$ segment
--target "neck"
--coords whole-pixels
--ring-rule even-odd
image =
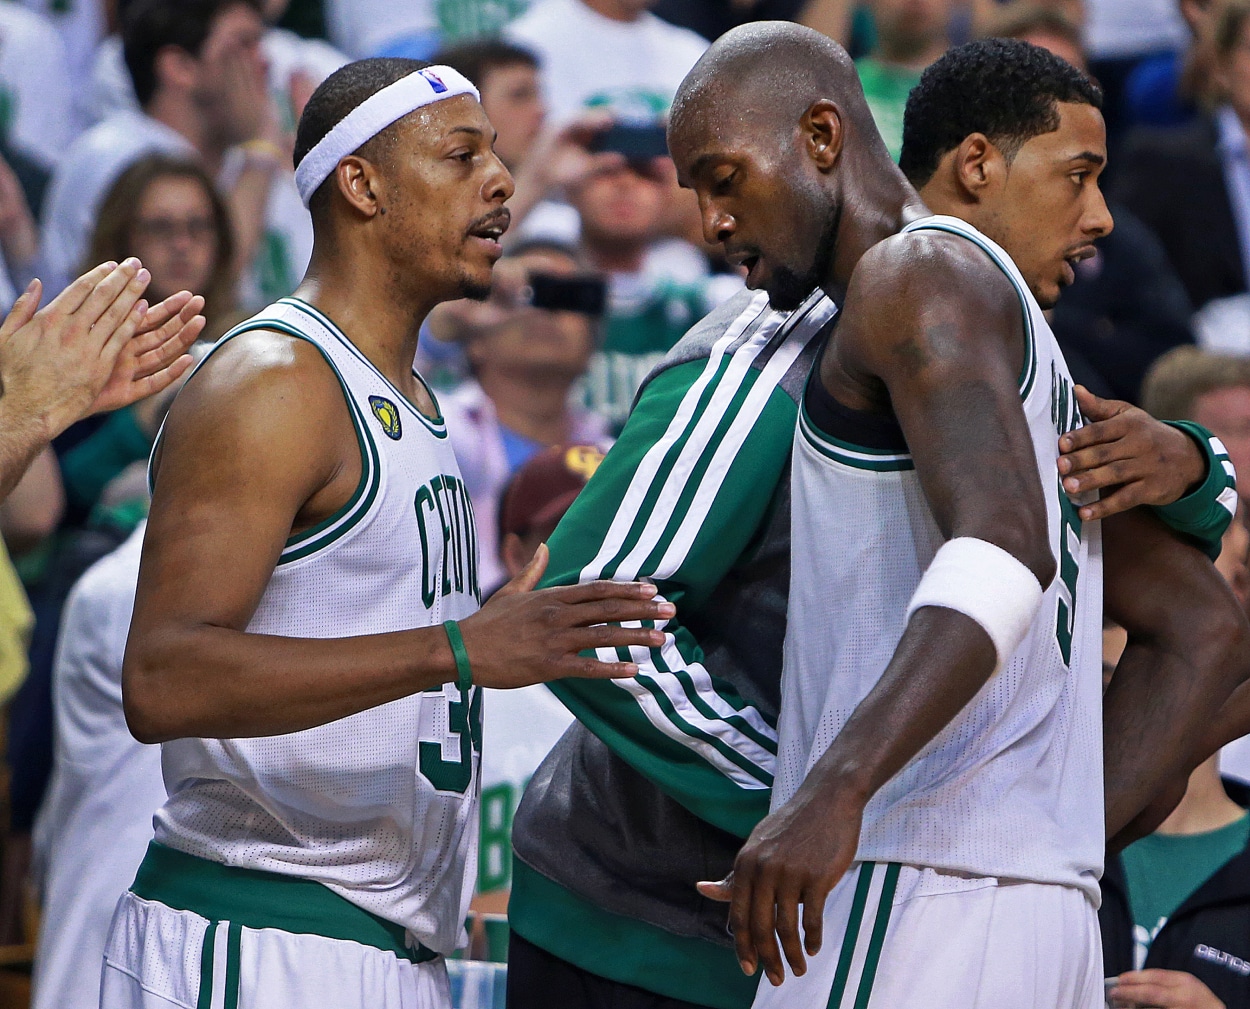
[[[214,178],[220,171],[226,149],[212,141],[208,127],[193,100],[186,94],[164,90],[157,93],[143,110],[147,115],[179,133],[196,149],[210,175]]]
[[[571,437],[571,420],[569,406],[570,382],[562,375],[547,369],[509,369],[492,367],[481,369],[476,378],[492,402],[500,422],[513,431],[544,445],[560,444]]]
[[[640,14],[636,11],[626,9],[615,0],[581,0],[586,6],[608,19],[624,23],[630,23],[638,20]]]
[[[599,272],[608,273],[636,273],[642,269],[649,242],[625,240],[598,241],[592,236],[583,236],[583,248],[592,267]]]
[[[914,71],[921,71],[942,56],[949,47],[949,42],[944,36],[927,42],[919,42],[911,40],[880,40],[877,49],[872,55],[878,62]]]
[[[880,147],[880,156],[871,155],[870,163],[862,164],[861,170],[848,172],[849,184],[844,188],[836,234],[834,255],[829,274],[821,284],[824,289],[836,303],[841,303],[852,272],[865,252],[874,245],[896,233],[913,220],[927,216],[929,212],[901,172]]]
[[[421,325],[439,298],[414,302],[411,289],[398,284],[399,273],[391,264],[378,262],[363,249],[330,253],[315,243],[310,268],[295,294],[320,310],[338,325],[358,349],[401,391],[414,400],[422,395],[422,389],[413,376],[412,371]]]
[[[1213,758],[1196,769],[1191,776],[1186,793],[1178,806],[1158,828],[1158,833],[1166,835],[1189,835],[1209,832],[1229,825],[1244,815],[1245,811],[1228,797],[1219,778],[1218,763]]]

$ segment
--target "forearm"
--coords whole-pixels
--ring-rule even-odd
[[[266,227],[266,211],[276,163],[271,164],[249,157],[228,197],[231,218],[234,226],[236,266],[241,273],[250,268],[260,248]]]
[[[923,607],[914,614],[884,674],[809,773],[796,797],[816,798],[861,809],[877,791],[921,751],[971,701],[990,678],[997,662],[994,646],[986,632],[971,619],[956,611],[939,607]]]
[[[27,408],[8,395],[2,395],[0,399],[0,501],[6,499],[20,481],[38,454],[48,445],[50,438],[46,419],[33,410]]]
[[[444,628],[438,626],[384,634],[336,639],[295,639],[242,632],[208,625],[147,631],[133,628],[122,675],[127,721],[140,742],[159,742],[182,737],[224,738],[279,735],[321,725],[457,679],[455,663]]]

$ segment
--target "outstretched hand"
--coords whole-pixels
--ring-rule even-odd
[[[1100,520],[1140,505],[1169,505],[1183,496],[1205,477],[1205,456],[1187,435],[1126,402],[1101,399],[1079,384],[1076,388],[1077,401],[1087,424],[1060,437],[1058,466],[1065,492],[1074,498],[1095,491],[1110,491],[1097,500],[1079,508],[1082,521]]]
[[[602,581],[537,590],[550,556],[544,543],[528,566],[514,579],[493,595],[477,613],[459,623],[472,668],[474,683],[485,687],[512,688],[569,677],[610,679],[634,677],[639,669],[636,662],[619,660],[619,649],[660,647],[666,638],[662,630],[644,625],[663,622],[675,615],[675,606],[657,595],[657,587],[649,583]],[[606,650],[612,659],[584,657],[580,652]]]
[[[698,891],[709,899],[730,902],[730,924],[741,969],[750,977],[761,964],[771,984],[780,986],[786,977],[783,956],[796,977],[806,973],[805,953],[814,957],[822,947],[825,900],[853,862],[860,832],[862,812],[855,804],[831,805],[817,791],[800,789],[791,800],[759,823],[738,855],[732,872],[723,881],[698,883]],[[801,904],[802,937],[799,930]]]

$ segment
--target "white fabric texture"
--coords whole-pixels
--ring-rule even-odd
[[[85,0],[67,3],[62,0],[21,0],[23,6],[44,17],[60,34],[65,51],[68,71],[67,85],[73,96],[77,133],[98,121],[91,113],[91,91],[90,84],[97,47],[103,43],[106,27],[106,13],[102,4]]]
[[[12,2],[2,2],[0,6],[0,89],[8,106],[8,138],[11,143],[49,168],[56,165],[79,130],[79,120],[74,110],[70,72],[62,37],[46,18]]]
[[[629,23],[606,18],[579,0],[541,0],[504,30],[507,38],[534,51],[541,59],[544,94],[552,123],[563,123],[574,117],[589,104],[608,105],[627,116],[634,107],[642,118],[653,118],[669,106],[679,84],[708,46],[708,42],[692,31],[669,24],[648,11]]]
[[[307,206],[313,194],[334,171],[341,159],[357,150],[380,132],[408,114],[433,103],[466,94],[479,98],[477,88],[465,77],[451,67],[436,65],[415,72],[373,94],[337,123],[304,157],[296,168],[295,179],[303,204]]]
[[[1024,639],[1042,601],[1042,588],[1028,568],[1008,552],[989,542],[971,537],[958,537],[948,541],[939,548],[910,601],[906,614],[908,620],[921,607],[935,607],[952,609],[970,618],[983,628],[995,646],[997,662],[994,672],[998,672]]]
[[[1100,524],[1082,523],[1058,481],[1058,434],[1081,425],[1070,374],[1040,307],[1006,253],[962,220],[931,216],[905,229],[936,228],[964,236],[997,262],[1016,289],[1032,338],[1021,380],[1022,405],[1047,511],[1048,540],[1061,574],[1051,583],[1024,639],[1001,669],[866,805],[858,852],[859,859],[920,865],[972,874],[1077,887],[1097,903],[1104,853],[1101,702],[1102,554]],[[778,733],[778,771],[771,801],[774,809],[787,802],[885,672],[906,627],[905,614],[923,574],[945,540],[927,503],[915,465],[906,452],[850,444],[853,435],[817,431],[805,413],[800,417],[792,463],[792,566]]]
[[[93,565],[76,584],[65,605],[53,674],[55,742],[53,775],[35,827],[36,866],[41,869],[42,915],[34,969],[32,1006],[39,1009],[97,1005],[100,974],[83,966],[99,961],[118,898],[132,882],[152,835],[152,815],[165,799],[159,746],[139,744],[129,733],[122,708],[121,668],[137,583],[144,525],[140,525],[122,546]]]
[[[762,978],[752,1009],[809,1009],[813,1007],[883,1009],[1057,1009],[1103,1009],[1101,937],[1094,905],[1076,888],[954,875],[907,865],[893,868],[898,878],[891,884],[888,865],[854,864],[828,897],[824,914],[823,945],[800,979],[789,974],[777,989]],[[854,949],[840,997],[831,1001],[849,923],[859,925],[849,939]],[[862,870],[869,875],[863,912],[856,923],[852,912]],[[883,942],[872,942],[876,927],[885,927]]]
[[[163,771],[169,799],[156,815],[155,841],[217,863],[316,880],[355,905],[406,928],[428,948],[447,955],[461,944],[476,858],[480,754],[480,693],[447,683],[317,727],[277,736],[234,739],[177,739],[162,745]],[[423,416],[331,322],[306,303],[287,298],[253,319],[251,324],[301,334],[321,350],[341,380],[361,444],[362,480],[348,505],[328,522],[289,540],[248,625],[247,632],[308,639],[342,638],[432,627],[473,615],[479,604],[472,508],[442,423]]]
[[[238,1009],[306,1009],[314,1005],[339,1009],[451,1009],[450,987],[443,958],[416,965],[372,946],[313,935],[243,927],[240,938],[237,998]],[[227,1001],[228,922],[216,922],[213,964],[201,964],[205,933],[212,924],[200,916],[126,893],[118,904],[103,963],[100,1009],[197,1009],[202,973],[208,969],[211,1009],[220,1009]]]

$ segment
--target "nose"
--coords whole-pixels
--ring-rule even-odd
[[[511,173],[496,154],[492,151],[490,155],[492,163],[488,171],[488,175],[483,188],[483,196],[488,203],[502,203],[511,198],[515,191],[515,184]]]
[[[722,244],[728,241],[733,235],[736,229],[736,221],[732,215],[711,201],[705,201],[701,209],[701,219],[704,241],[711,245]]]
[[[1094,238],[1101,238],[1111,233],[1114,227],[1114,220],[1108,208],[1103,194],[1098,186],[1094,186],[1092,191],[1093,195],[1086,215],[1085,230]]]

